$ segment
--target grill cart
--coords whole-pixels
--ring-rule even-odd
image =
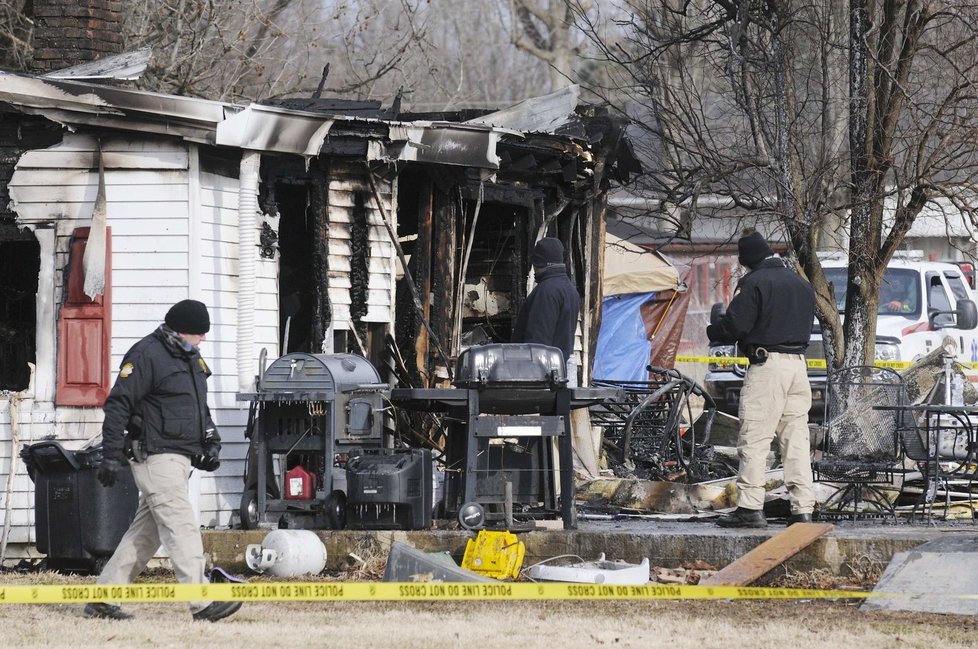
[[[470,530],[504,522],[512,528],[511,512],[522,518],[562,518],[566,530],[576,528],[570,411],[614,398],[620,391],[616,388],[569,388],[561,350],[537,343],[486,344],[466,349],[459,355],[453,389],[393,389],[391,402],[406,409],[446,413],[448,422],[444,511]],[[559,468],[561,497],[558,501],[553,469]],[[558,451],[554,458],[554,440]]]
[[[245,490],[240,505],[241,521],[243,528],[252,529],[272,523],[267,515],[272,514],[282,528],[343,528],[346,517],[346,496],[343,482],[344,472],[335,466],[336,460],[354,449],[381,448],[383,440],[383,396],[389,385],[381,383],[376,369],[364,357],[348,354],[312,354],[291,353],[274,360],[262,374],[255,393],[238,394],[238,401],[252,401],[254,415]],[[276,478],[276,459],[281,469]]]

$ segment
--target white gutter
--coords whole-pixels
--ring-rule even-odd
[[[239,392],[250,392],[254,390],[257,361],[255,356],[254,341],[257,237],[256,232],[258,207],[257,202],[259,174],[260,153],[253,151],[244,151],[241,158],[238,208],[239,220],[239,262],[237,358]]]
[[[629,194],[609,194],[607,204],[612,207],[625,207],[645,209],[651,211],[657,211],[665,205],[675,207],[676,203],[665,202],[660,199]],[[683,200],[678,206],[683,207],[689,207],[724,208],[734,208],[735,204],[732,198],[714,194],[709,194]]]

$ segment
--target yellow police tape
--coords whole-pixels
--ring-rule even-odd
[[[716,364],[723,367],[734,365],[745,365],[749,364],[748,358],[744,357],[712,356],[676,356],[676,362],[697,363],[709,363]],[[873,364],[878,367],[882,367],[894,369],[904,369],[909,368],[913,363],[909,361],[877,361]],[[808,369],[826,369],[827,365],[825,359],[806,359]],[[961,363],[964,365],[974,368],[978,368],[978,363]]]
[[[0,585],[0,604],[80,604],[92,602],[186,602],[198,600],[225,601],[381,601],[408,600],[443,601],[472,600],[640,600],[828,599],[899,598],[910,594],[889,594],[860,591],[722,586],[650,585],[637,586],[557,583],[458,583],[296,582],[288,583],[153,584],[107,585]],[[978,599],[978,595],[946,595],[950,597]]]

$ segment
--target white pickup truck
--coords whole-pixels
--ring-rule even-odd
[[[940,346],[946,337],[952,337],[957,344],[959,361],[978,364],[978,311],[965,274],[959,265],[901,257],[892,259],[881,281],[881,296],[878,314],[875,358],[880,361],[914,361]],[[711,364],[704,380],[704,386],[721,411],[736,415],[746,366]],[[827,279],[834,284],[839,312],[844,311],[848,271],[845,257],[826,256],[821,260]],[[820,421],[824,408],[825,369],[809,369],[813,392],[812,418]],[[824,357],[820,328],[816,322],[806,356],[811,359]],[[712,345],[709,351],[710,356],[742,356],[734,345]],[[722,306],[714,305],[714,314],[722,313]]]

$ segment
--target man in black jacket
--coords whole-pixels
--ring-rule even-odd
[[[105,487],[112,488],[129,449],[133,477],[140,493],[139,504],[133,521],[97,580],[98,584],[127,584],[140,574],[162,544],[167,551],[179,583],[206,583],[205,562],[199,525],[189,499],[188,484],[192,466],[209,472],[218,469],[221,441],[207,405],[207,378],[212,374],[197,349],[211,326],[206,306],[196,300],[184,300],[170,307],[161,326],[134,345],[125,355],[116,381],[104,405],[103,458],[96,477]],[[190,604],[193,620],[217,621],[236,612],[242,603],[194,601]],[[133,617],[115,604],[93,602],[84,608],[88,617],[127,619]]]
[[[726,313],[720,321],[706,327],[710,342],[737,343],[750,360],[740,397],[738,452],[740,462],[737,481],[737,510],[717,520],[720,526],[761,528],[767,525],[763,510],[766,461],[772,440],[777,438],[791,505],[790,523],[811,521],[814,499],[808,419],[812,398],[804,352],[810,339],[814,316],[814,292],[809,282],[788,268],[783,260],[776,257],[760,233],[754,232],[738,240],[739,262],[751,270],[740,281]]]
[[[536,285],[523,302],[514,327],[512,342],[540,343],[561,349],[565,363],[574,351],[574,340],[581,300],[577,290],[571,282],[564,261],[564,249],[560,239],[547,237],[537,242],[531,258],[535,273]]]

